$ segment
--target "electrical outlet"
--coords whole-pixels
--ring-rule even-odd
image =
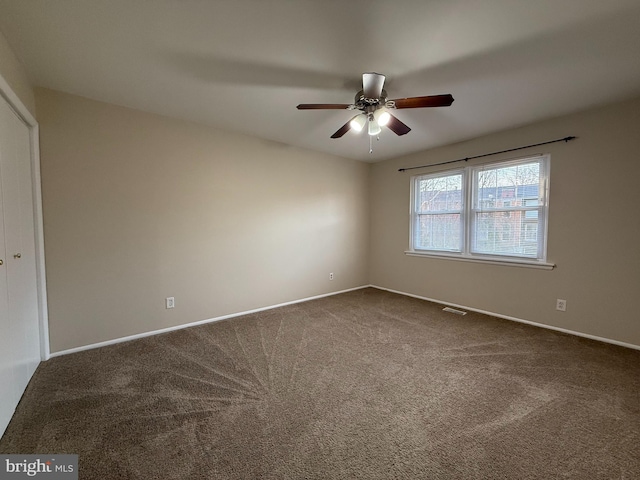
[[[557,299],[556,306],[556,310],[561,311],[566,311],[567,303],[567,301],[563,299]]]
[[[175,301],[174,297],[167,297],[166,300],[166,309],[171,309],[175,307]]]
[[[334,278],[334,273],[330,273],[329,276],[329,280],[333,280]]]

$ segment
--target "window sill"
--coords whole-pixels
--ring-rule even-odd
[[[452,254],[412,251],[405,251],[404,253],[408,256],[425,257],[446,260],[450,260],[498,265],[502,265],[516,267],[533,268],[537,269],[552,270],[556,265],[552,263],[541,262],[536,260],[517,259],[511,258],[506,259],[494,257],[472,257]]]

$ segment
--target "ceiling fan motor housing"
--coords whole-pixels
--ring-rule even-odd
[[[354,104],[355,108],[362,111],[366,113],[371,113],[374,111],[387,105],[387,94],[386,90],[382,90],[381,94],[379,98],[366,98],[362,89],[355,96]]]

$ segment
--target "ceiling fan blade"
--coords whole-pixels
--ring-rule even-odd
[[[389,129],[393,131],[398,136],[404,135],[410,132],[411,128],[394,116],[390,114],[390,119],[386,125]]]
[[[353,117],[345,124],[332,135],[331,134],[331,138],[339,138],[343,136],[345,134],[351,129],[351,125],[350,124],[352,120],[358,116],[359,115],[357,115]]]
[[[374,99],[379,99],[382,93],[384,82],[386,77],[384,75],[376,73],[363,73],[363,94],[365,98]]]
[[[299,104],[296,108],[300,110],[328,109],[348,109],[352,106],[349,104]]]
[[[450,106],[453,103],[454,99],[451,94],[446,94],[444,95],[437,95],[405,98],[392,100],[395,104],[395,108],[399,109],[408,108],[440,107]]]

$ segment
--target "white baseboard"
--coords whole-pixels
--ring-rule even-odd
[[[553,326],[496,313],[482,310],[466,306],[421,296],[373,285],[369,285],[371,287],[402,295],[416,298],[448,306],[451,306],[504,319],[564,333],[585,338],[637,350],[640,350],[640,345],[637,345],[606,338]]]
[[[345,293],[370,287],[370,285],[365,285],[348,289],[310,297],[259,308],[235,313],[203,320],[161,329],[128,336],[96,343],[51,353],[50,358],[56,357],[78,352],[102,347],[116,344],[151,336],[192,327],[259,312],[294,304],[300,303],[321,298]]]

